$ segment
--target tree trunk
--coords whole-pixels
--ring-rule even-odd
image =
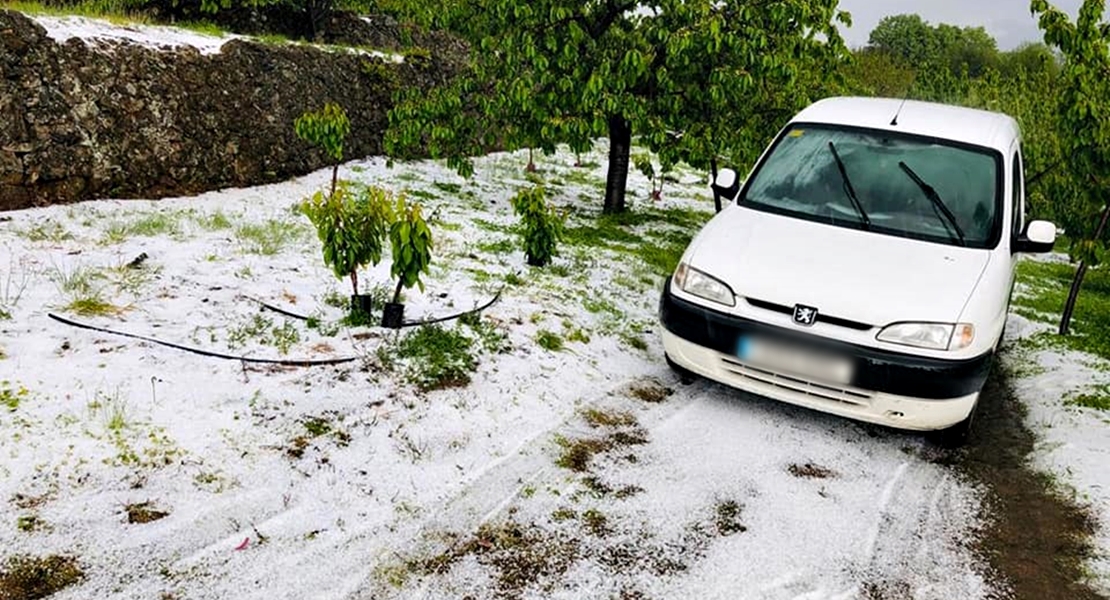
[[[400,302],[400,298],[403,287],[403,276],[400,276],[394,293],[392,303],[396,304]]]
[[[1074,311],[1080,289],[1088,267],[1086,261],[1080,261],[1079,265],[1072,283],[1062,316],[1058,331],[1060,335],[1064,336],[1068,335],[1071,321]],[[1101,240],[1110,219],[1110,202],[1104,208],[1099,224],[1092,239],[1097,240]]]
[[[357,296],[358,294],[358,280],[357,271],[352,271],[350,274],[350,278],[353,288],[353,294]]]
[[[530,173],[535,172],[536,169],[533,158],[533,149],[529,147],[528,152],[528,162],[526,166],[526,172]]]
[[[718,175],[718,165],[716,157],[711,159],[711,171],[712,183],[715,183]],[[715,188],[711,186],[711,189],[713,193],[715,208],[716,212],[721,212],[722,208],[721,199]]]
[[[625,194],[630,162],[631,130],[631,124],[621,115],[611,115],[608,120],[610,144],[609,158],[604,205],[604,212],[608,214],[620,213],[625,211]]]
[[[331,191],[330,198],[334,199],[334,195],[337,187],[337,182],[338,164],[333,165],[333,171],[331,183]]]

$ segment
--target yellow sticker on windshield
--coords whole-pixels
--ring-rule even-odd
[[[804,130],[797,129],[790,131],[788,135],[791,137],[800,137],[804,134]]]

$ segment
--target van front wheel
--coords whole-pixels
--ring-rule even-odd
[[[966,445],[970,438],[971,432],[979,406],[979,398],[976,401],[967,417],[962,421],[945,429],[940,430],[933,432],[932,436],[936,444],[946,449],[957,449]]]

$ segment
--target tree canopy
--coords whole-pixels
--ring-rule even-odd
[[[1104,21],[1105,2],[1101,0],[1085,0],[1074,23],[1065,13],[1044,0],[1032,0],[1030,8],[1038,16],[1045,41],[1060,50],[1065,59],[1061,73],[1056,105],[1061,145],[1073,175],[1070,181],[1075,202],[1076,229],[1069,231],[1076,239],[1071,251],[1080,261],[1060,323],[1060,334],[1066,334],[1082,281],[1088,266],[1097,262],[1099,242],[1104,244],[1110,212],[1110,23]]]
[[[510,150],[535,145],[550,153],[561,142],[580,152],[590,147],[597,137],[609,137],[610,155],[604,207],[607,212],[623,211],[632,134],[670,163],[681,160],[696,166],[707,166],[716,158],[763,144],[768,125],[808,103],[807,85],[821,73],[834,72],[848,53],[835,23],[850,23],[849,15],[837,9],[837,0],[603,0],[592,2],[577,0],[476,0],[452,6],[481,24],[471,58],[472,69],[450,88],[428,96],[403,95],[390,117],[391,127],[386,137],[386,152],[402,156],[419,146],[434,156],[446,157],[464,175],[472,169],[469,158],[480,146],[499,142]],[[459,23],[459,12],[449,19]]]

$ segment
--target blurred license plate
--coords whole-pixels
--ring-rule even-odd
[[[793,375],[812,380],[846,385],[850,383],[853,375],[853,366],[851,360],[831,355],[813,352],[806,349],[753,336],[742,336],[739,341],[737,355],[743,361],[753,366],[766,369],[788,375]]]

